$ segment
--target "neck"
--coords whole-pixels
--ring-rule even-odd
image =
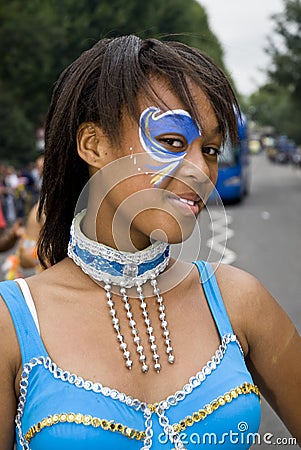
[[[114,217],[112,220],[108,220],[108,213],[106,213],[106,221],[101,220],[104,215],[99,212],[96,215],[93,210],[87,209],[86,213],[82,220],[81,227],[82,231],[86,237],[94,241],[96,241],[104,245],[123,252],[133,252],[141,251],[149,247],[151,243],[149,236],[134,231],[132,226],[130,227],[124,223],[114,223]],[[111,227],[113,223],[115,227]]]
[[[135,287],[140,305],[151,351],[154,371],[160,372],[161,368],[160,357],[157,352],[157,347],[147,307],[146,297],[143,288],[148,283],[151,287],[158,306],[159,318],[161,324],[162,334],[165,344],[168,363],[173,364],[175,359],[171,342],[161,291],[158,285],[157,277],[163,272],[168,265],[170,257],[170,246],[165,243],[158,241],[142,251],[134,252],[126,252],[117,250],[90,239],[83,232],[81,226],[82,221],[85,215],[85,209],[74,218],[72,223],[70,240],[68,248],[68,256],[88,275],[96,282],[102,282],[104,287],[113,327],[122,352],[126,367],[130,370],[133,364],[131,354],[120,330],[120,322],[114,305],[112,285],[119,286],[119,299],[121,295],[129,324],[143,374],[147,372],[149,368],[141,341],[131,308],[128,288]]]
[[[142,251],[130,252],[117,250],[116,248],[104,245],[95,240],[88,238],[82,230],[82,222],[85,215],[85,210],[84,210],[76,216],[72,223],[70,240],[68,248],[68,256],[86,273],[94,280],[108,282],[121,286],[129,287],[141,285],[147,281],[156,277],[167,267],[170,257],[170,245],[157,241]]]

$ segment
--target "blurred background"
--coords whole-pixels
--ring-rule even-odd
[[[149,2],[134,0],[13,0],[7,2],[0,0],[0,275],[0,280],[29,275],[38,270],[35,251],[36,231],[25,231],[30,212],[38,200],[42,177],[44,138],[43,126],[53,86],[62,69],[100,38],[132,33],[145,37],[177,40],[202,49],[212,57],[226,72],[238,96],[244,118],[238,123],[240,142],[235,148],[226,145],[220,161],[217,189],[225,206],[225,213],[217,207],[214,218],[219,243],[228,238],[226,249],[215,244],[210,239],[210,222],[204,232],[204,246],[213,246],[214,259],[218,259],[246,270],[258,277],[284,307],[301,332],[300,275],[301,271],[301,0],[278,0],[243,2],[239,0],[153,0]],[[264,402],[261,432],[288,439],[290,435]],[[34,262],[20,263],[20,246],[29,249]],[[296,447],[288,442],[279,447]],[[268,444],[253,447],[264,449]]]

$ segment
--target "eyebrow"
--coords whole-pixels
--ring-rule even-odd
[[[207,137],[214,137],[220,134],[221,134],[221,127],[218,125],[216,128],[212,129],[208,132],[206,134]]]

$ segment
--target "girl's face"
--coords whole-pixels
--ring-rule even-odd
[[[102,195],[103,199],[97,217],[97,237],[99,241],[126,251],[141,250],[150,244],[150,238],[176,243],[183,241],[192,233],[196,220],[217,179],[217,158],[221,144],[221,136],[216,116],[211,105],[200,88],[191,82],[191,91],[201,119],[201,127],[195,122],[169,87],[163,80],[157,80],[152,83],[161,101],[154,105],[140,97],[141,116],[139,125],[128,115],[123,118],[123,129],[121,149],[111,148],[107,153],[107,162],[100,172],[101,185],[106,187],[108,192]]]

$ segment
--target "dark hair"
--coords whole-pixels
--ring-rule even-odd
[[[151,85],[150,75],[164,77],[180,100],[195,120],[200,121],[187,81],[190,79],[200,87],[208,98],[216,114],[223,138],[229,137],[234,142],[237,138],[237,123],[234,111],[239,109],[233,90],[221,69],[207,56],[199,50],[174,41],[161,41],[154,39],[142,39],[133,35],[109,39],[102,39],[65,69],[56,83],[46,121],[45,130],[45,157],[42,188],[40,197],[39,214],[45,213],[46,221],[41,232],[38,248],[38,254],[42,264],[54,264],[66,257],[69,237],[69,231],[78,198],[89,177],[87,164],[78,156],[76,145],[76,133],[80,124],[86,122],[94,122],[100,125],[112,143],[119,143],[121,139],[121,121],[122,113],[125,109],[137,122],[140,114],[137,103],[137,94],[142,93],[146,98],[159,101]]]

